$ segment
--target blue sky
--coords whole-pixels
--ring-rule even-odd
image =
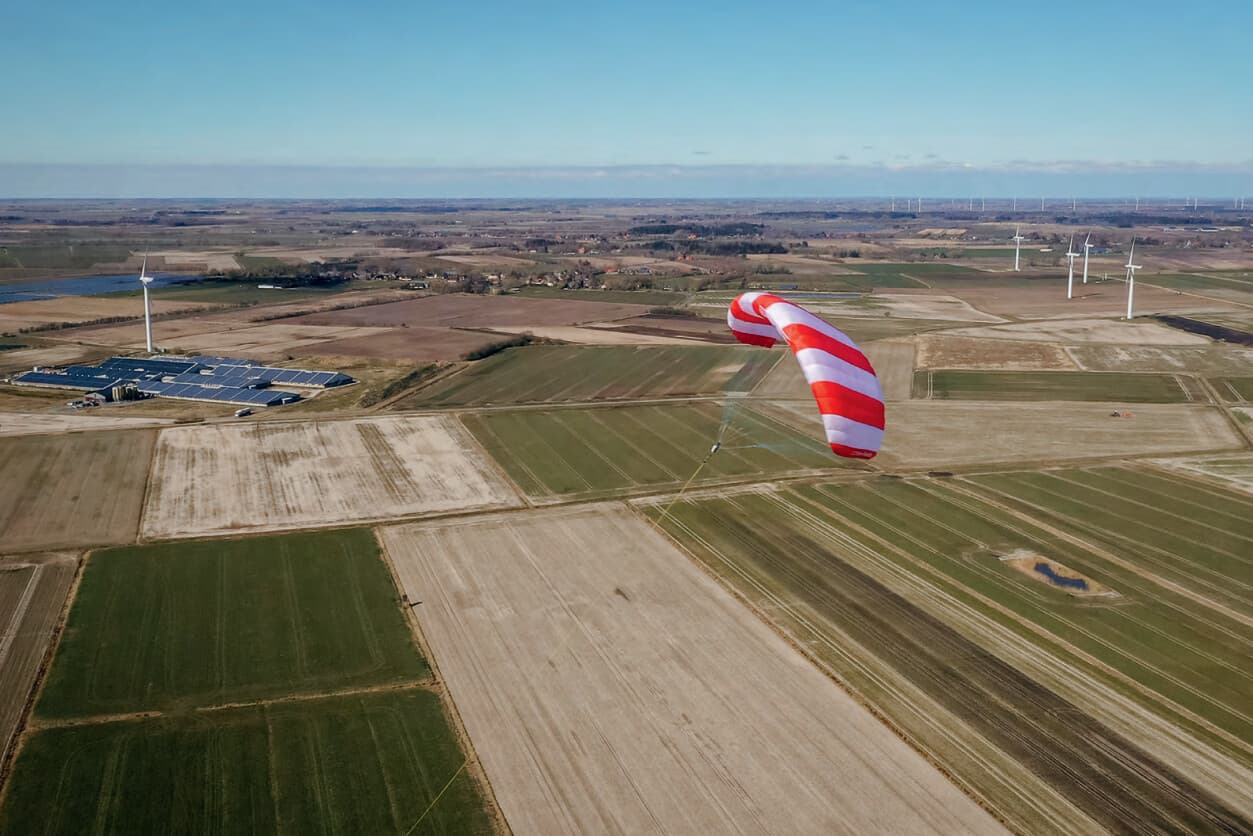
[[[156,196],[267,188],[294,195],[358,196],[409,190],[392,196],[550,195],[690,187],[694,196],[801,185],[839,193],[1001,194],[1050,188],[1063,194],[1124,187],[1150,194],[1239,191],[1253,181],[1252,3],[1058,2],[1043,5],[976,2],[581,3],[225,2],[201,5],[125,0],[113,2],[14,3],[0,32],[4,127],[0,134],[0,196],[63,195],[69,190]]]

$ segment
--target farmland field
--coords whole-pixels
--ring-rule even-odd
[[[131,542],[135,538],[155,434],[146,430],[106,430],[53,436],[20,436],[0,437],[0,530],[3,534],[2,550],[13,552]]]
[[[867,343],[861,346],[872,365],[879,380],[886,400],[901,400],[910,398],[914,369],[915,347],[913,341],[907,338],[898,340],[883,340]],[[784,359],[775,365],[753,392],[754,398],[811,400],[812,393],[799,365],[788,351]]]
[[[464,757],[436,695],[421,688],[86,725],[45,728],[33,734],[21,752],[0,816],[0,834],[156,833],[211,832],[244,835],[262,833],[407,833],[450,779],[454,780],[413,834],[487,834],[494,831],[482,797],[468,772],[457,773]]]
[[[52,554],[17,558],[0,559],[0,764],[4,760],[15,729],[59,618],[76,570],[76,554]]]
[[[746,347],[699,346],[667,347],[585,346],[535,346],[508,350],[471,365],[468,369],[397,404],[397,408],[450,405],[454,406],[686,396],[750,390],[782,355]]]
[[[697,486],[713,480],[767,478],[790,473],[818,471],[834,468],[835,461],[818,433],[806,436],[735,401],[704,401],[684,404],[490,412],[462,416],[466,426],[526,493],[535,498],[602,497],[619,492],[681,484],[692,477],[718,436],[722,420],[727,421],[722,448],[701,471]]]
[[[1157,346],[1077,345],[1068,347],[1066,351],[1083,369],[1099,371],[1154,372],[1185,372],[1210,375],[1239,375],[1253,367],[1253,348],[1219,345],[1177,347]]]
[[[971,338],[941,334],[924,335],[918,338],[918,367],[925,369],[990,369],[1013,370],[1073,370],[1076,366],[1063,348],[1057,344]],[[1109,350],[1102,346],[1101,351]]]
[[[169,428],[159,437],[142,530],[146,537],[183,537],[205,534],[328,525],[444,511],[477,509],[517,504],[518,500],[459,425],[449,417],[394,417],[377,419],[261,423]]]
[[[512,831],[518,834],[641,832],[914,833],[1001,832],[996,822],[793,649],[636,515],[616,504],[384,528],[382,540],[410,598],[424,602],[414,610]]]
[[[384,304],[314,314],[288,321],[293,324],[309,324],[339,326],[424,327],[446,327],[487,328],[499,326],[523,326],[562,325],[618,319],[647,313],[648,306],[602,302],[520,298],[516,296],[475,296],[460,294],[446,294]]]
[[[419,680],[429,673],[411,640],[393,585],[369,530],[338,531],[128,547],[94,553],[88,561],[60,648],[35,712],[39,719],[115,714],[231,703],[284,695]]]
[[[592,301],[604,303],[619,303],[658,306],[681,306],[689,296],[684,292],[651,290],[631,291],[596,290],[568,290],[537,285],[523,287],[517,295],[523,298],[552,299],[567,301]]]
[[[1253,494],[1253,454],[1247,453],[1232,454],[1197,458],[1156,460],[1151,463],[1170,471],[1181,470],[1188,473],[1223,480],[1230,486]]]
[[[1246,402],[1253,401],[1253,376],[1248,377],[1231,377],[1223,378],[1212,381],[1215,388],[1224,400]]]
[[[1139,404],[1125,417],[1113,418],[1108,404],[1069,404],[1063,408],[1052,402],[1006,404],[993,402],[917,400],[889,402],[887,412],[888,428],[876,466],[933,468],[1016,461],[1040,461],[1233,449],[1242,443],[1219,409],[1196,404]],[[812,399],[772,402],[755,401],[753,406],[806,434],[819,433],[821,428]]]
[[[1179,502],[1197,488],[1124,468],[983,476],[957,481],[883,479],[680,503],[663,524],[675,537],[877,706],[917,744],[938,756],[960,781],[976,788],[1017,829],[1081,827],[1085,817],[1112,829],[1247,830],[1253,820],[1250,708],[1250,566],[1231,551],[1253,540],[1253,503],[1231,492],[1211,491],[1180,508]],[[1025,554],[1058,561],[1113,590],[1115,599],[1078,598],[1025,576],[998,558]],[[1198,520],[1167,541],[1141,526],[1144,518],[1192,515]],[[1185,541],[1177,566],[1166,553]],[[1111,486],[1127,494],[1125,501],[1108,496]]]
[[[916,372],[914,396],[941,399],[994,401],[1088,401],[1144,403],[1172,403],[1188,401],[1188,395],[1172,375],[1051,371],[1047,372],[936,370]]]

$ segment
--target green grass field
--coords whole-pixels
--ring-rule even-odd
[[[429,675],[399,608],[398,595],[370,530],[360,529],[227,540],[181,542],[114,549],[93,553],[87,564],[61,644],[35,712],[40,719],[101,715],[238,702],[285,695],[417,680]]]
[[[814,434],[805,436],[736,402],[704,402],[681,404],[479,413],[462,417],[467,427],[525,492],[537,497],[570,496],[597,498],[640,489],[659,489],[682,484],[691,477],[717,437],[721,423],[727,421],[722,448],[702,470],[695,485],[726,479],[768,478],[790,472],[836,467],[836,461],[822,439],[820,423],[815,413]]]
[[[1146,470],[1107,467],[1042,473],[1009,473],[950,480],[879,479],[680,503],[663,524],[692,553],[779,623],[892,719],[938,754],[953,773],[974,783],[1011,822],[1029,831],[1043,825],[1017,798],[1018,788],[949,736],[954,731],[920,712],[896,681],[905,680],[966,721],[988,741],[1072,799],[1101,801],[1080,806],[1101,821],[1121,805],[1123,827],[1164,791],[1118,758],[1093,774],[1088,766],[1110,753],[1090,751],[1096,738],[1123,745],[1100,729],[1119,709],[1102,701],[1104,716],[1078,711],[1073,700],[1098,699],[1077,683],[1082,675],[1139,704],[1231,758],[1253,741],[1253,671],[1248,631],[1239,620],[1253,614],[1253,500],[1241,494]],[[1117,598],[1077,598],[1011,568],[998,557],[1015,552],[1045,556],[1109,587]],[[987,623],[1024,644],[1017,649],[992,636]],[[1061,660],[1063,673],[1038,659],[1041,652]],[[1054,771],[1051,756],[1069,765]]]
[[[915,396],[943,399],[995,401],[1099,401],[1129,403],[1170,403],[1187,401],[1189,397],[1172,375],[1163,374],[1135,373],[1099,373],[1060,371],[1035,372],[1001,371],[921,370],[915,373],[914,388]]]
[[[0,834],[171,834],[175,833],[490,834],[493,826],[474,780],[460,768],[465,759],[435,693],[413,689],[89,725],[43,729],[34,734],[21,751],[0,816]],[[445,785],[449,786],[417,828],[413,826]]]
[[[685,292],[657,290],[625,291],[603,290],[569,290],[533,285],[520,288],[517,295],[528,298],[557,299],[569,301],[593,301],[654,306],[682,306],[689,295]]]
[[[1227,401],[1244,402],[1253,401],[1253,377],[1226,377],[1210,381],[1222,398]]]
[[[119,263],[128,260],[132,248],[123,243],[82,242],[73,244],[12,245],[0,248],[0,268],[56,268],[87,269],[98,263]]]
[[[500,352],[394,405],[399,409],[436,406],[462,406],[674,397],[718,394],[725,391],[749,391],[781,357],[781,353],[740,346],[534,346]]]

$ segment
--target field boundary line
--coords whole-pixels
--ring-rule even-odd
[[[1010,823],[1001,812],[972,785],[962,780],[948,769],[933,749],[909,733],[828,663],[823,660],[793,631],[765,612],[727,577],[720,574],[707,562],[696,556],[686,544],[672,535],[648,516],[640,513],[644,520],[664,536],[695,565],[818,670],[838,688],[851,696],[853,700],[994,818],[1008,828]],[[906,679],[870,666],[865,660],[878,658],[864,650],[860,657],[848,652],[847,647],[862,647],[837,625],[830,625],[844,645],[827,638],[802,613],[732,563],[717,549],[672,515],[666,518],[726,568],[729,574],[737,577],[810,633],[814,641],[827,647],[889,694],[898,694],[902,707],[921,718],[930,717],[902,691],[910,690],[931,708],[948,715],[947,711]],[[968,744],[953,737],[947,724],[936,729],[959,750],[986,765],[986,760],[974,752]],[[1034,798],[1026,796],[1024,802],[1034,805]],[[954,718],[955,723],[965,728],[966,723]],[[684,504],[695,504],[690,497]]]
[[[47,680],[47,676],[58,649],[89,558],[91,553],[80,551],[75,560],[75,571],[45,651],[27,695],[24,706],[14,727],[6,750],[0,755],[0,808],[3,807],[11,783],[10,776],[30,733],[37,730],[34,724],[33,712]]]
[[[487,810],[497,832],[504,834],[512,833],[484,767],[465,727],[463,719],[448,689],[437,660],[424,634],[414,609],[419,604],[409,600],[396,565],[387,547],[386,538],[378,526],[373,526],[370,531],[386,567],[397,596],[397,602],[418,651],[425,660],[430,671],[429,690],[436,694],[449,721],[449,727],[465,755],[465,762],[470,765],[470,777],[478,786],[484,799]]]
[[[32,730],[39,731],[47,729],[89,726],[158,718],[184,718],[213,713],[340,698],[366,694],[432,690],[430,679],[414,679],[396,682],[362,686],[354,686],[326,691],[290,694],[276,697],[200,706],[179,710],[154,709],[120,713],[46,719],[34,719],[31,724]]]

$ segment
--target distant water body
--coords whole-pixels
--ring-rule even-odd
[[[140,287],[137,275],[133,273],[121,275],[104,275],[40,280],[0,285],[0,304],[24,301],[53,299],[60,296],[79,295],[94,295],[125,290],[135,290]],[[154,273],[153,288],[195,281],[199,278],[176,274]]]

